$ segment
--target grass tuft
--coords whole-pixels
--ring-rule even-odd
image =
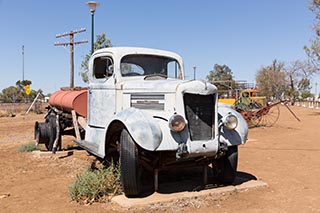
[[[28,143],[30,144],[25,144],[20,147],[19,150],[21,152],[31,152],[36,150],[40,150],[40,147],[37,145],[33,143]]]
[[[103,168],[91,169],[87,170],[84,174],[78,174],[73,184],[69,186],[69,195],[71,200],[86,204],[91,204],[91,203],[103,200],[106,198],[108,199],[112,197],[121,193],[120,178],[120,170],[118,165],[111,163],[108,168]]]

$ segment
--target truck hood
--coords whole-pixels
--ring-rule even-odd
[[[124,93],[147,93],[151,92],[156,93],[174,93],[178,92],[183,93],[188,93],[205,95],[215,93],[218,89],[213,85],[205,81],[197,80],[188,80],[168,79],[162,80],[141,80],[129,81],[125,81],[120,84],[122,89]]]

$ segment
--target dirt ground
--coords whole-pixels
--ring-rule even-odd
[[[70,201],[68,194],[68,187],[73,181],[76,175],[86,169],[94,159],[84,151],[77,151],[71,156],[58,156],[47,155],[39,157],[33,153],[23,153],[18,151],[21,145],[33,142],[33,127],[36,120],[43,121],[43,115],[30,114],[13,117],[0,117],[0,212],[144,212],[237,212],[320,212],[320,142],[319,138],[320,124],[320,110],[306,108],[290,107],[302,121],[298,122],[285,107],[280,107],[280,120],[272,127],[250,129],[248,142],[239,148],[239,159],[238,169],[239,173],[247,173],[267,183],[269,187],[226,193],[218,196],[208,196],[204,198],[198,198],[173,201],[169,203],[128,209],[120,207],[116,204],[108,202],[89,205],[82,205]]]

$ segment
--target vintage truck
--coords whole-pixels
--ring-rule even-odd
[[[35,136],[37,143],[44,143],[49,150],[56,151],[61,144],[61,135],[66,134],[73,128],[78,132],[75,143],[100,159],[106,161],[114,160],[120,163],[121,180],[122,188],[126,196],[136,196],[140,194],[142,187],[141,180],[145,172],[153,173],[154,190],[158,190],[158,171],[179,167],[204,166],[204,181],[208,182],[207,169],[211,167],[216,179],[222,183],[229,184],[233,182],[236,176],[238,157],[238,145],[244,144],[247,139],[248,128],[246,122],[238,112],[224,105],[218,105],[217,87],[207,82],[200,80],[185,80],[183,63],[180,56],[172,52],[146,48],[112,47],[98,50],[90,57],[88,77],[89,83],[88,88],[59,90],[50,97],[48,111],[45,117],[45,122],[35,122]],[[79,125],[79,118],[85,119],[85,124]]]

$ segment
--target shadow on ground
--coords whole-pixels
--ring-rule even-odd
[[[191,168],[189,167],[186,169],[181,169],[181,168],[173,170],[159,172],[159,183],[157,192],[163,194],[167,194],[183,192],[189,192],[200,191],[206,189],[212,189],[222,187],[227,185],[220,184],[214,177],[210,167],[208,167],[208,179],[207,184],[204,184],[203,167],[195,167]],[[239,171],[235,180],[232,185],[235,186],[240,185],[251,180],[258,180],[254,175],[244,172]],[[154,193],[153,180],[150,175],[149,178],[143,180],[143,194],[139,197],[145,197],[149,196]]]

